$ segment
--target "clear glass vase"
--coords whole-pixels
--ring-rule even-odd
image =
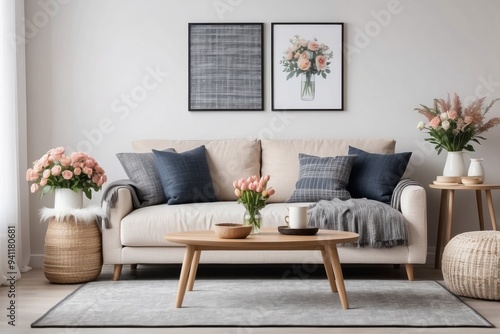
[[[253,212],[245,211],[245,213],[243,219],[243,224],[246,225],[252,225],[252,232],[250,233],[254,234],[259,233],[261,225],[262,220],[262,216],[259,210],[257,210]]]
[[[301,99],[304,101],[310,101],[314,100],[315,96],[315,76],[308,72],[301,74]]]

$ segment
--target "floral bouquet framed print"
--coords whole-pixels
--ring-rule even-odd
[[[271,37],[272,41],[272,110],[277,111],[302,110],[312,111],[317,110],[343,110],[343,23],[272,23]]]

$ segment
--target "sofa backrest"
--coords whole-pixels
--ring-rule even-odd
[[[267,139],[243,138],[241,139],[211,140],[141,140],[132,142],[133,150],[138,153],[151,152],[152,149],[162,150],[168,148],[173,148],[178,152],[184,152],[205,144],[208,163],[217,198],[223,201],[235,200],[233,181],[243,177],[254,175],[271,175],[269,186],[274,188],[276,192],[269,200],[269,202],[284,202],[289,199],[295,189],[295,185],[299,175],[299,165],[298,154],[302,153],[324,157],[342,155],[347,155],[349,145],[371,153],[379,153],[386,154],[395,152],[395,141],[391,139],[380,139],[376,138],[362,139]]]
[[[285,139],[281,140],[277,139],[265,139],[261,140],[262,157],[262,164],[261,171],[262,175],[271,175],[269,186],[273,187],[277,192],[270,198],[268,202],[284,202],[289,199],[295,189],[295,184],[299,176],[299,160],[298,155],[301,153],[323,157],[333,157],[339,155],[347,155],[349,145],[371,153],[381,153],[383,154],[394,153],[395,149],[395,141],[392,139],[370,139]]]
[[[193,149],[205,144],[208,163],[217,198],[222,201],[231,201],[236,199],[233,186],[233,181],[240,178],[255,175],[260,175],[261,149],[260,140],[252,138],[252,139],[203,140],[141,140],[132,142],[133,150],[137,153],[142,153],[151,152],[152,149],[161,150],[168,148],[173,148],[179,153]]]

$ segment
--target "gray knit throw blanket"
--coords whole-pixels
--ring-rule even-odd
[[[401,245],[407,245],[407,223],[402,213],[387,204],[377,201],[362,198],[364,199],[354,199],[344,200],[334,199],[330,201],[322,200],[310,206],[308,210],[309,220],[309,226],[318,227],[322,229],[328,229],[354,232],[359,234],[359,238],[357,242],[348,245],[359,247],[388,248]]]
[[[103,220],[105,228],[110,228],[109,215],[109,210],[115,207],[116,202],[118,198],[118,190],[121,188],[126,188],[130,191],[132,198],[132,202],[134,210],[143,206],[138,197],[136,189],[136,184],[128,179],[122,179],[113,182],[106,187],[103,194],[101,202],[101,206],[106,209],[106,216]]]

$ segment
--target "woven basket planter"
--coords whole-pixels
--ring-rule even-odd
[[[468,232],[457,235],[447,244],[444,250],[442,260],[442,272],[445,283],[451,292],[461,296],[491,300],[500,300],[500,232],[496,231],[479,231],[475,232]]]
[[[44,273],[46,278],[52,283],[81,283],[90,281],[95,279],[99,276],[102,266],[101,237],[101,233],[97,224],[94,220],[90,221],[75,220],[73,217],[68,217],[63,220],[58,220],[54,218],[50,219],[45,239],[44,254]]]

